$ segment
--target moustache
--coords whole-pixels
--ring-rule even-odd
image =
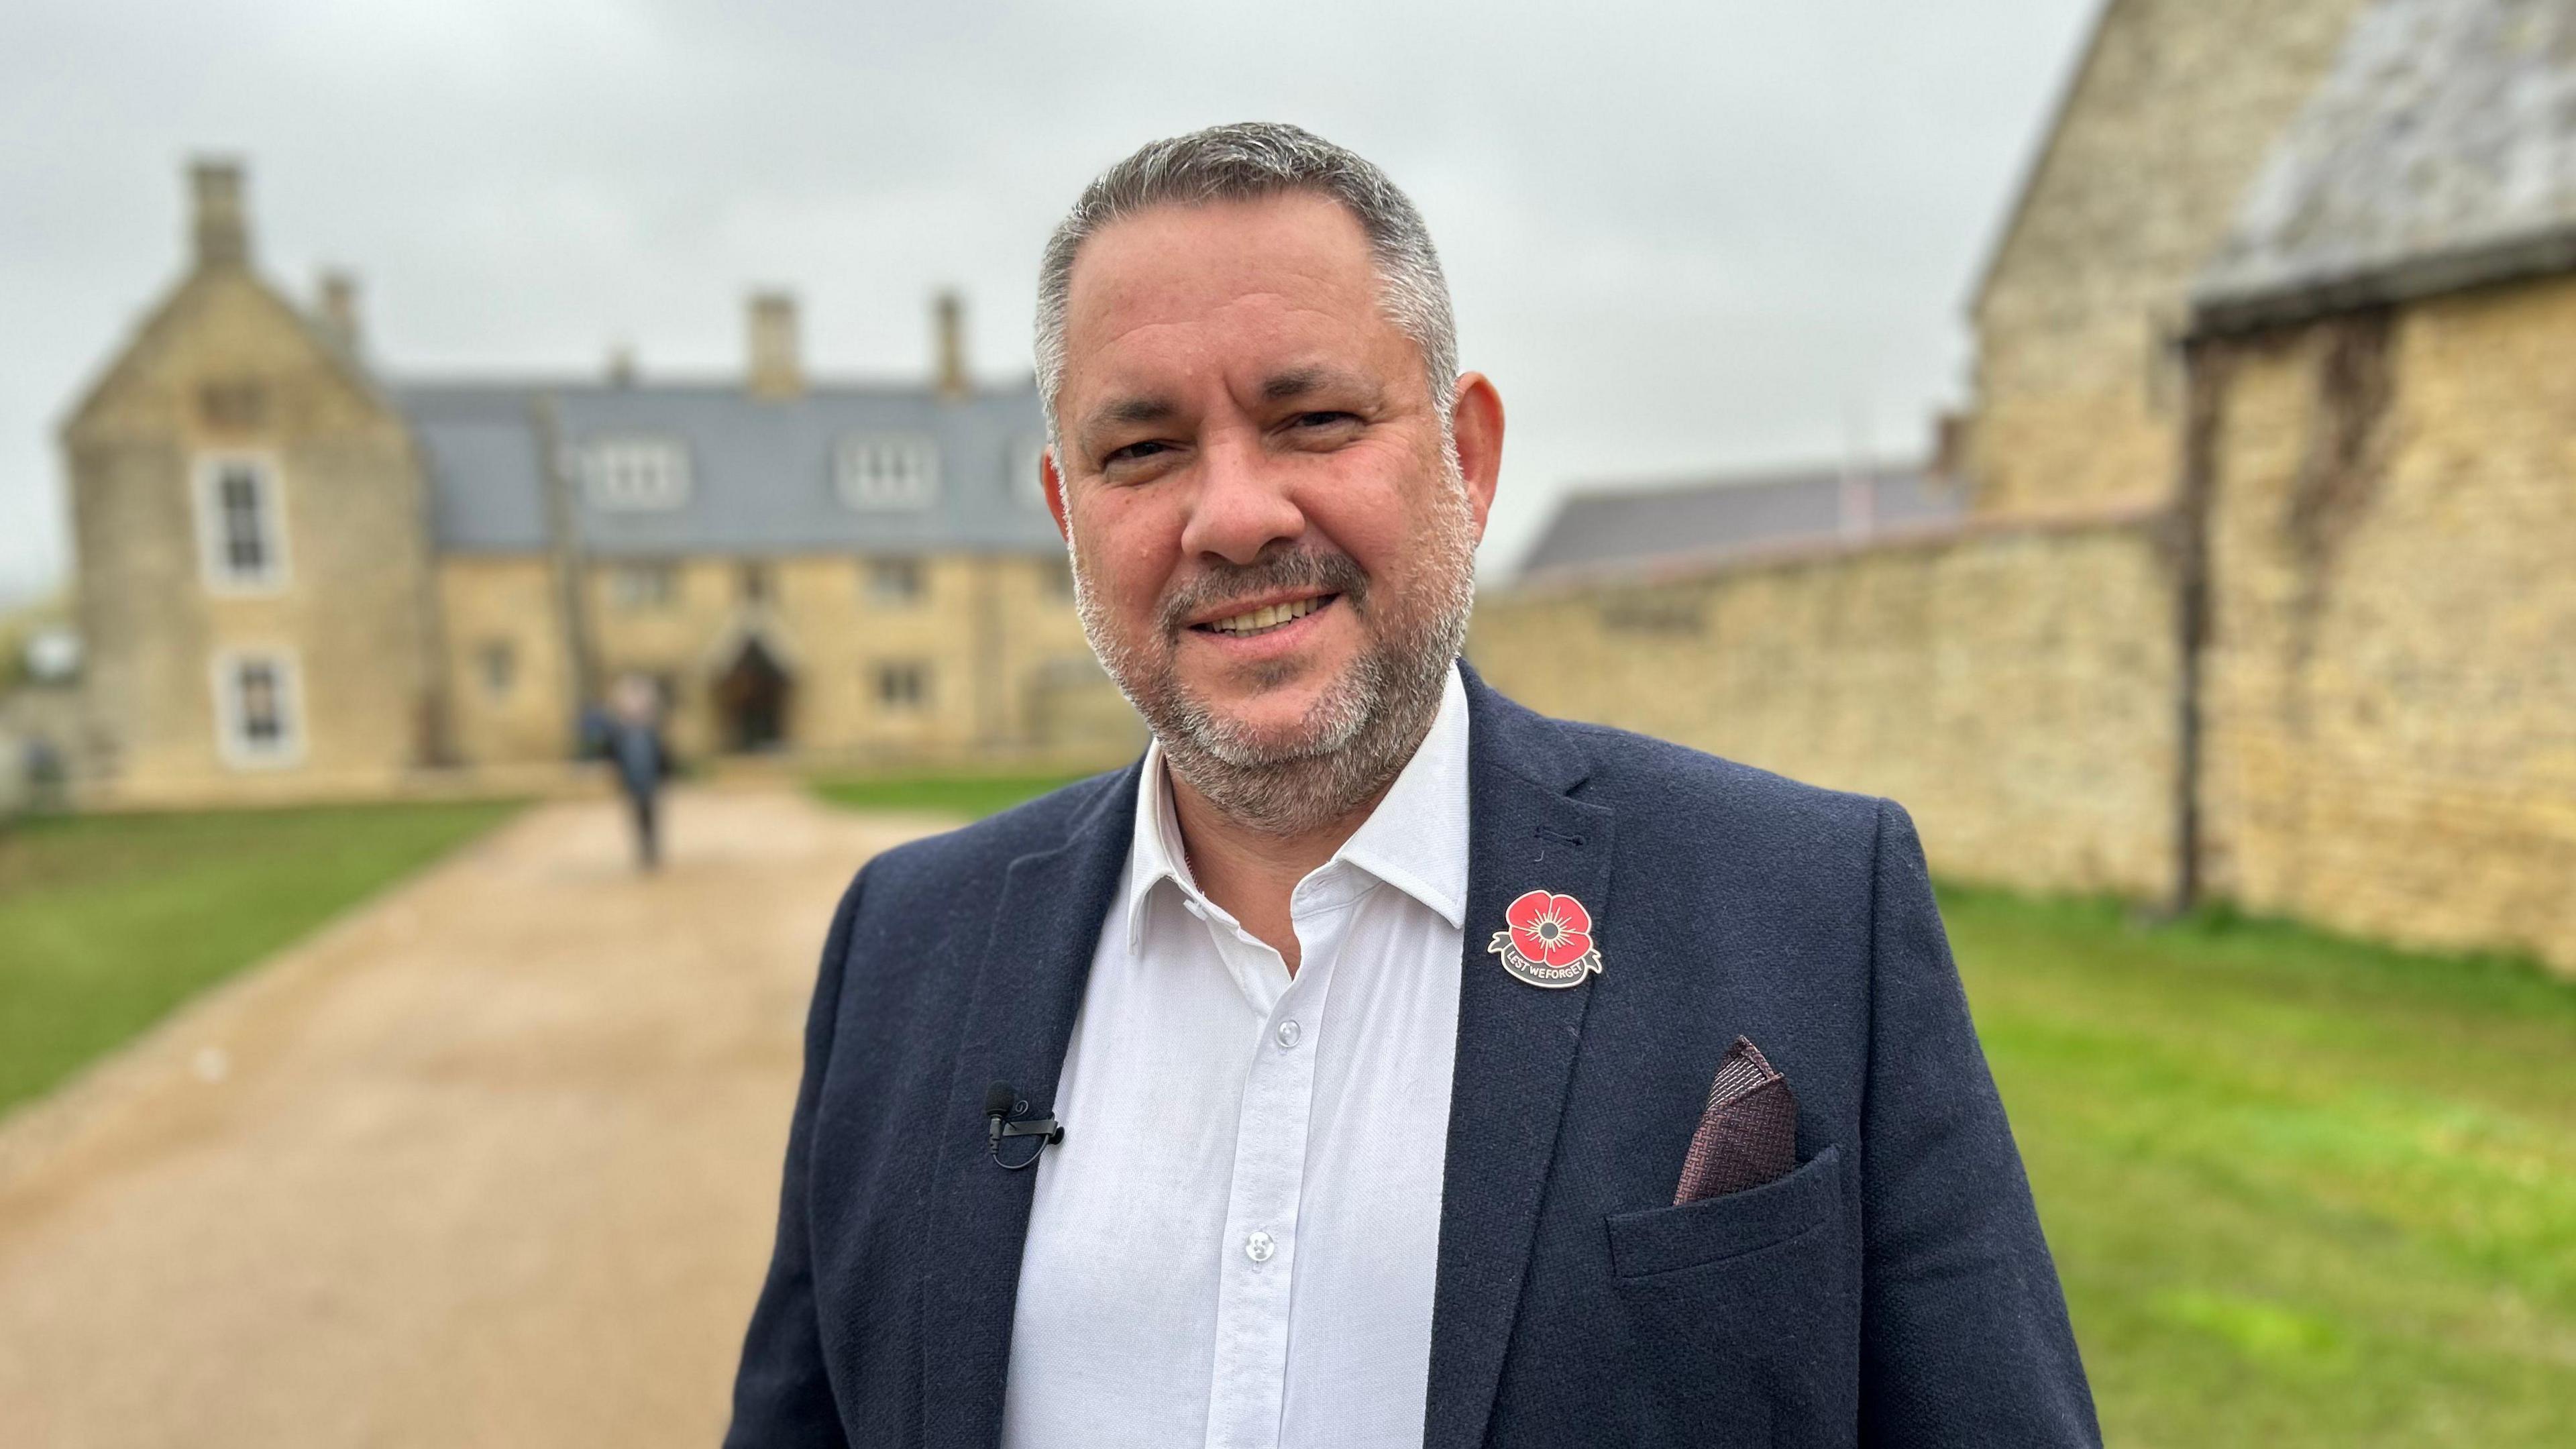
[[[1337,594],[1356,607],[1364,601],[1369,583],[1366,573],[1347,554],[1300,551],[1261,555],[1249,564],[1216,563],[1175,587],[1163,602],[1159,620],[1165,638],[1175,638],[1192,617],[1212,606],[1240,596],[1289,589],[1311,589]]]

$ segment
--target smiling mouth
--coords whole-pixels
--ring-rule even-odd
[[[1195,630],[1235,637],[1248,637],[1269,632],[1314,613],[1337,599],[1339,594],[1325,594],[1257,609],[1226,618],[1192,626]]]

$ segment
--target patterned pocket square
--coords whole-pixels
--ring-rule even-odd
[[[1674,1200],[1676,1206],[1765,1184],[1788,1174],[1795,1165],[1797,1105],[1786,1080],[1748,1039],[1739,1036],[1722,1061],[1686,1159]]]

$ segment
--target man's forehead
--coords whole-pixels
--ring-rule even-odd
[[[1298,193],[1252,201],[1153,207],[1104,228],[1085,243],[1068,280],[1065,401],[1077,394],[1152,392],[1181,374],[1213,369],[1251,384],[1274,399],[1313,388],[1332,377],[1378,372],[1410,346],[1379,306],[1379,281],[1366,234],[1348,210],[1329,197]]]
[[[1243,202],[1156,206],[1109,224],[1083,243],[1068,279],[1067,322],[1069,350],[1095,344],[1134,327],[1184,322],[1230,308],[1322,310],[1364,315],[1375,309],[1377,279],[1365,232],[1347,209],[1325,195],[1292,193]]]

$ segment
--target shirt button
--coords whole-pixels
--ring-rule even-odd
[[[1299,1041],[1301,1034],[1299,1023],[1292,1018],[1281,1022],[1276,1029],[1275,1035],[1280,1048],[1293,1048]]]
[[[1247,1238],[1244,1250],[1247,1257],[1254,1263],[1265,1263],[1273,1257],[1275,1250],[1274,1240],[1267,1232],[1255,1231]]]

